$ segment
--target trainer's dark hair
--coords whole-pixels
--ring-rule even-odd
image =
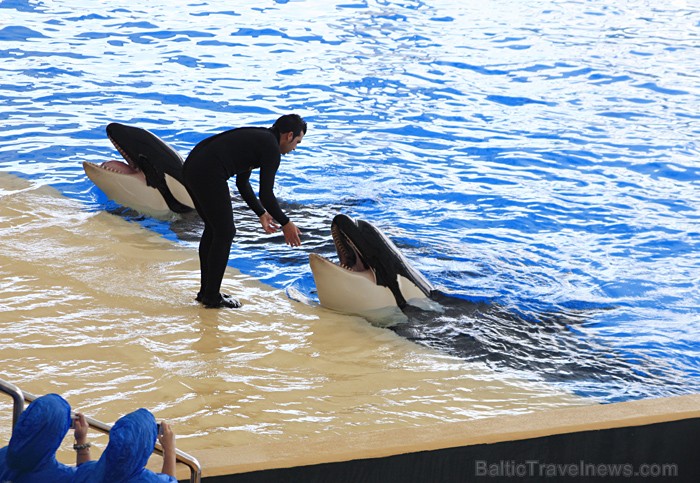
[[[279,134],[283,133],[292,132],[294,137],[298,136],[303,132],[305,135],[307,131],[307,123],[298,114],[288,114],[282,116],[276,120],[271,129]]]

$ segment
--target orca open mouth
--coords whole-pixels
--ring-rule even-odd
[[[107,132],[107,136],[113,145],[122,156],[126,162],[115,160],[105,162],[99,165],[102,168],[119,174],[132,175],[138,175],[143,173],[139,167],[129,155],[110,134],[109,129]]]
[[[86,161],[83,161],[84,169],[90,178],[90,173],[105,172],[135,179],[147,186],[148,183],[144,172],[139,169],[138,167],[132,166],[124,162],[116,160],[111,160],[97,164]]]
[[[117,174],[126,175],[134,175],[143,177],[145,182],[145,176],[141,170],[134,166],[128,164],[121,161],[115,160],[110,160],[97,165],[100,168]]]
[[[145,174],[136,162],[132,158],[125,149],[121,147],[111,134],[111,130],[108,125],[107,136],[113,145],[122,156],[125,161],[117,160],[110,160],[98,164],[86,161],[84,163],[95,169],[99,169],[120,175],[140,177],[147,185],[147,180]]]
[[[339,266],[349,271],[356,272],[364,272],[369,270],[367,263],[363,259],[362,255],[356,246],[343,230],[336,224],[332,224],[331,229],[331,233],[339,259]]]

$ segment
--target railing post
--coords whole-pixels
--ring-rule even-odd
[[[19,417],[22,413],[24,409],[24,396],[21,390],[15,385],[0,379],[0,390],[11,396],[13,400],[13,416],[12,427],[13,431]]]

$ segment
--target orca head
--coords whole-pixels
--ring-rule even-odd
[[[362,220],[356,222],[346,215],[341,214],[334,217],[331,226],[331,233],[339,260],[336,264],[316,254],[310,254],[310,263],[315,280],[320,304],[343,312],[360,313],[392,305],[404,308],[411,299],[419,299],[430,298],[434,291],[432,286],[408,261],[394,244],[378,229],[370,223]]]
[[[159,176],[160,173],[169,175],[182,183],[182,168],[184,161],[180,154],[157,136],[145,129],[112,122],[106,128],[107,136],[115,147],[131,167],[142,171],[148,176]],[[149,179],[155,187],[156,179]]]
[[[84,169],[89,178],[112,200],[141,212],[156,216],[163,216],[170,212],[185,213],[194,210],[194,205],[184,185],[182,176],[183,160],[179,153],[155,135],[144,129],[113,122],[106,127],[107,136],[126,162],[110,161],[100,164],[83,162]]]

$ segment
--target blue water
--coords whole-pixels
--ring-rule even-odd
[[[85,176],[80,162],[120,159],[103,132],[107,122],[118,121],[150,129],[185,155],[200,139],[240,125],[270,125],[281,113],[298,112],[309,122],[309,132],[296,152],[284,157],[276,188],[285,210],[305,233],[303,248],[287,249],[279,237],[263,237],[256,219],[237,202],[238,233],[230,265],[276,287],[296,289],[313,298],[313,282],[306,257],[310,251],[333,254],[328,228],[333,215],[340,212],[370,221],[386,232],[431,282],[460,299],[499,308],[476,316],[453,311],[428,323],[415,340],[525,374],[543,374],[556,383],[606,402],[700,391],[700,122],[700,5],[691,1],[583,1],[339,0],[235,2],[113,1],[106,3],[3,0],[0,4],[0,170],[53,186],[91,210],[110,210],[180,243],[196,247],[198,226],[190,219],[164,221],[140,216],[111,203]]]

